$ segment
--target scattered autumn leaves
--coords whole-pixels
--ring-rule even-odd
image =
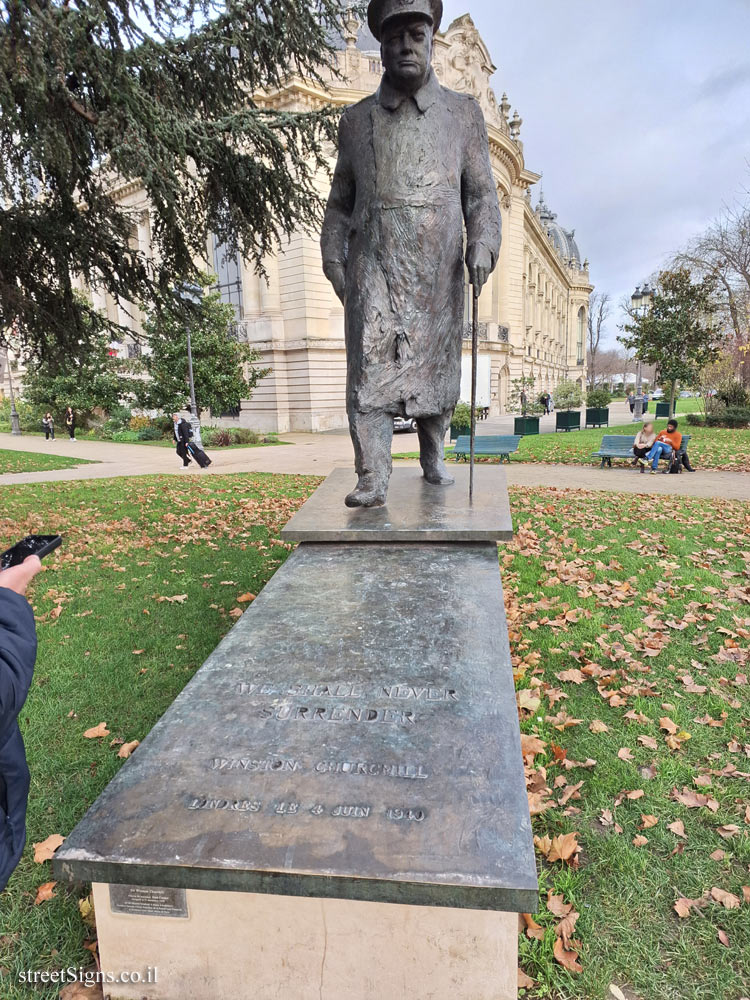
[[[613,497],[610,504],[556,490],[519,490],[515,505],[530,515],[517,522],[516,540],[501,556],[519,716],[522,724],[522,749],[530,812],[537,828],[534,845],[555,884],[570,884],[554,873],[584,865],[582,843],[592,836],[623,837],[623,849],[635,850],[661,864],[695,849],[691,838],[715,839],[704,855],[722,868],[723,879],[693,900],[679,890],[680,878],[675,874],[674,919],[687,920],[692,911],[745,906],[750,890],[737,884],[737,859],[744,856],[750,832],[750,807],[738,794],[737,782],[750,782],[750,763],[744,770],[736,757],[750,758],[750,744],[728,737],[703,756],[689,755],[691,741],[707,745],[700,731],[736,733],[743,707],[747,713],[750,619],[743,613],[750,602],[750,551],[743,550],[740,529],[722,532],[721,513],[708,527],[720,545],[694,548],[676,560],[658,531],[624,527],[631,519],[614,517],[612,511],[626,499]],[[581,798],[608,784],[614,768],[628,778],[616,795],[582,826]],[[552,949],[556,963],[579,975],[584,968],[579,945],[559,934]],[[644,570],[624,568],[634,564],[626,549],[659,568],[658,577],[644,585]],[[676,515],[657,500],[648,514],[670,524]],[[683,774],[688,765],[692,782],[664,786],[666,774]],[[544,937],[549,921],[524,927],[526,938]],[[705,569],[723,579],[722,588],[695,574]],[[732,945],[727,929],[717,928],[717,940],[726,948]],[[690,504],[678,518],[682,526],[691,523]],[[519,974],[519,986],[532,986],[528,970]],[[695,811],[701,828],[693,830],[686,817]],[[705,529],[706,517],[700,510],[691,521]],[[577,760],[568,745],[587,747]],[[729,846],[743,842],[744,850],[726,853]],[[593,739],[601,740],[601,751],[593,750]],[[727,522],[739,513],[726,511]],[[583,541],[573,530],[583,527]]]

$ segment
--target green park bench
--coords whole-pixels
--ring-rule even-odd
[[[632,449],[635,441],[635,436],[617,435],[604,435],[598,452],[592,453],[592,457],[597,457],[601,458],[600,469],[606,466],[611,467],[613,458],[620,458],[632,461],[634,457]],[[685,452],[691,436],[683,434],[681,446],[677,455],[682,456]]]
[[[499,455],[501,464],[504,459],[510,463],[510,454],[517,452],[521,438],[521,435],[505,435],[503,436],[477,436],[475,440],[475,455],[488,456]],[[458,437],[453,451],[457,461],[461,458],[466,459],[470,458],[470,435],[463,435]]]

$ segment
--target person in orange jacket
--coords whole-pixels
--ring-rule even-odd
[[[668,423],[666,430],[660,432],[652,447],[645,457],[652,462],[651,474],[655,474],[658,469],[658,462],[661,457],[668,457],[678,452],[682,443],[682,436],[678,429],[678,422],[672,418]]]

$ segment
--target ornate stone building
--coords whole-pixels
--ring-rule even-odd
[[[504,94],[498,103],[489,81],[496,68],[469,15],[463,15],[435,38],[433,65],[442,85],[476,96],[486,117],[492,166],[502,212],[503,240],[498,266],[479,299],[480,343],[478,398],[493,413],[505,413],[511,380],[522,375],[534,377],[537,390],[552,389],[566,377],[584,383],[586,324],[590,286],[587,261],[582,263],[573,233],[564,229],[541,199],[534,211],[529,190],[541,177],[526,167],[520,134],[522,121]],[[224,298],[235,305],[240,335],[253,344],[272,373],[259,383],[251,400],[244,401],[238,414],[222,415],[222,422],[246,425],[263,431],[324,430],[346,426],[344,312],[323,274],[317,235],[299,232],[281,252],[266,262],[267,282],[242,261],[227,258],[220,247],[211,247],[209,256]],[[375,92],[382,76],[379,45],[353,16],[345,27],[337,57],[343,80],[330,75],[326,90],[300,78],[293,78],[282,90],[264,96],[265,105],[280,109],[309,110],[330,102],[344,106]],[[470,350],[467,298],[462,398],[469,399]],[[133,243],[145,250],[149,242],[148,212],[144,202],[142,222],[133,233]],[[121,189],[122,199],[135,208],[143,201],[143,192],[136,182]],[[118,318],[136,330],[141,320],[136,312],[119,311]],[[112,303],[100,302],[102,309],[117,309]],[[327,196],[327,186],[321,183],[321,195]],[[125,344],[122,353],[136,349]]]

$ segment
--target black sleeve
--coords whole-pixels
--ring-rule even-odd
[[[0,587],[0,735],[16,719],[26,699],[32,679],[37,649],[36,629],[32,610],[26,599],[5,587]]]

